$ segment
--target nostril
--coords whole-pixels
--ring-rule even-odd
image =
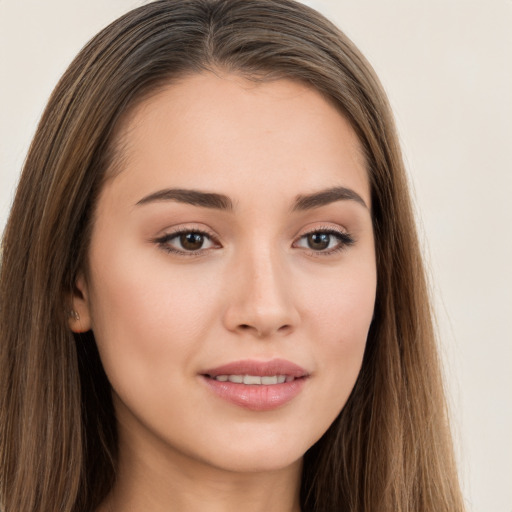
[[[254,330],[260,338],[271,332],[271,331],[266,332],[255,327],[248,324],[239,324],[238,329],[241,331],[252,331]],[[286,334],[292,330],[293,330],[292,326],[289,324],[285,324],[281,326],[274,332]]]

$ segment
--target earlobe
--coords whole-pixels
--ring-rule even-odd
[[[72,308],[68,313],[68,322],[71,330],[76,333],[81,333],[89,331],[91,328],[91,317],[87,284],[84,274],[80,273],[76,281],[71,303]]]

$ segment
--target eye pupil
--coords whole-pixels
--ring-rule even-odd
[[[329,247],[330,239],[330,234],[326,233],[312,233],[307,236],[308,246],[312,249],[319,250],[323,250]]]
[[[180,242],[183,248],[189,250],[197,250],[201,248],[204,242],[204,236],[199,233],[195,233],[191,232],[193,233],[188,233],[180,235]]]

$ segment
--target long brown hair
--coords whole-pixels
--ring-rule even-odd
[[[369,64],[344,34],[314,10],[290,0],[160,0],[131,11],[98,34],[76,57],[52,94],[29,151],[4,236],[0,284],[0,506],[4,512],[91,512],[104,498],[114,484],[117,458],[116,426],[108,382],[102,368],[92,332],[74,336],[68,326],[69,302],[78,270],[85,266],[95,202],[104,179],[118,160],[115,131],[122,116],[148,94],[186,74],[216,69],[237,73],[254,80],[297,79],[326,95],[351,123],[364,148],[371,187],[378,279],[376,305],[361,372],[346,406],[327,432],[305,455],[301,495],[303,511],[333,511],[454,512],[463,510],[454,462],[426,284],[403,165],[392,116],[384,92]]]

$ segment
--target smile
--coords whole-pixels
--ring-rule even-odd
[[[302,390],[309,377],[309,373],[298,365],[282,359],[275,359],[267,362],[250,360],[238,361],[205,371],[201,375],[208,388],[219,398],[233,405],[254,411],[269,411],[279,408],[292,401]]]
[[[224,382],[230,381],[229,382],[248,385],[272,385],[281,384],[287,382],[292,382],[296,378],[292,376],[282,375],[265,376],[245,375],[218,375],[214,377],[209,376],[217,381]]]

